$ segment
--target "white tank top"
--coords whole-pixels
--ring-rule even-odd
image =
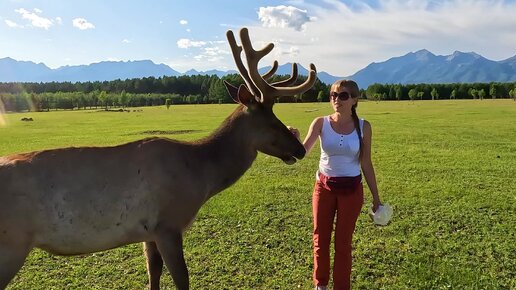
[[[325,116],[324,119],[320,137],[321,152],[319,166],[319,172],[329,177],[356,176],[360,175],[359,149],[360,147],[358,135],[356,129],[349,134],[339,134],[333,130],[330,123],[329,116]],[[359,125],[363,136],[363,129],[364,119],[359,119]]]

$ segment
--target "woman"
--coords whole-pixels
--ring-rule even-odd
[[[313,277],[316,290],[322,290],[327,289],[330,273],[330,245],[335,213],[337,217],[335,229],[335,248],[333,274],[334,290],[350,289],[352,255],[352,237],[357,219],[363,204],[363,189],[361,179],[361,170],[365,177],[373,198],[373,210],[376,211],[381,204],[378,192],[374,169],[371,159],[371,148],[372,130],[369,122],[358,118],[356,110],[359,94],[359,86],[352,80],[340,80],[331,85],[330,96],[330,102],[334,111],[331,115],[316,118],[311,124],[303,144],[308,153],[319,137],[321,145],[321,155],[313,193],[313,224],[314,268]],[[292,132],[299,138],[299,130],[291,128]]]

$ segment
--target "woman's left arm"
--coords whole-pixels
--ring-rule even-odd
[[[362,152],[361,165],[362,171],[364,175],[369,188],[372,194],[373,200],[373,211],[376,211],[381,204],[380,197],[379,197],[377,185],[374,168],[372,162],[371,156],[372,138],[372,129],[370,123],[364,120],[363,135],[363,145]]]

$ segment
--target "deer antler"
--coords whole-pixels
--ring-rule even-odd
[[[242,46],[238,46],[232,31],[230,30],[226,33],[233,55],[236,64],[239,71],[246,83],[249,90],[263,103],[272,103],[276,97],[287,96],[292,96],[306,91],[312,87],[316,79],[316,70],[315,65],[310,64],[310,70],[309,75],[305,82],[297,86],[291,87],[284,87],[296,81],[298,72],[296,63],[292,67],[292,74],[289,79],[271,84],[265,81],[272,76],[277,69],[277,61],[274,61],[273,67],[265,75],[260,75],[258,71],[258,62],[273,49],[274,45],[270,43],[261,50],[256,51],[252,46],[247,28],[240,29],[240,35]],[[248,72],[242,61],[241,56],[242,48],[245,53],[247,62]]]
[[[298,64],[294,63],[292,65],[292,73],[290,78],[285,80],[276,82],[271,84],[272,86],[276,87],[280,87],[287,86],[294,83],[296,81],[298,74],[298,70],[297,65]]]
[[[274,74],[276,71],[278,67],[278,62],[275,60],[273,63],[273,65],[270,70],[266,73],[262,75],[262,78],[267,79],[271,78]]]

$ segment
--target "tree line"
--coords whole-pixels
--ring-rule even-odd
[[[226,81],[236,86],[245,82],[239,74],[231,74],[223,77],[202,75],[170,77],[166,76],[157,78],[150,77],[122,80],[88,82],[6,83],[0,83],[0,110],[7,111],[46,111],[54,109],[77,109],[98,108],[155,106],[177,104],[197,104],[232,103],[233,101],[227,93],[223,82]],[[365,89],[361,89],[361,97],[370,100],[426,100],[449,99],[516,98],[516,82],[511,83],[437,84],[416,84],[412,85],[390,84],[374,84]],[[328,101],[330,86],[317,80],[313,88],[301,95],[282,97],[277,102],[321,102]],[[268,82],[275,82],[289,77],[284,75],[275,75]],[[300,76],[297,81],[297,85],[305,80],[306,76]]]
[[[155,106],[169,104],[199,104],[232,103],[233,101],[227,92],[224,83],[226,81],[236,86],[245,82],[239,74],[231,74],[220,78],[215,75],[208,76],[204,75],[169,77],[149,77],[138,79],[86,82],[10,83],[0,83],[0,106],[6,111],[47,111],[53,109],[73,109],[125,107]],[[278,102],[316,102],[321,90],[327,95],[329,91],[328,86],[317,79],[315,85],[308,91],[301,95],[280,98]],[[284,75],[276,75],[267,81],[274,82],[284,80],[290,76]],[[306,76],[299,76],[295,85],[301,83],[306,80]]]
[[[450,99],[458,99],[511,98],[516,99],[516,82],[508,83],[493,82],[491,83],[463,83],[441,84],[409,84],[405,85],[397,84],[374,84],[369,86],[364,92],[367,99],[376,100],[427,100]]]

